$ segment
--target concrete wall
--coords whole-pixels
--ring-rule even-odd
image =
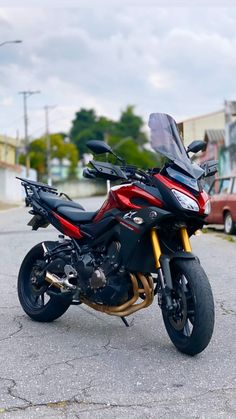
[[[8,165],[1,163],[0,168],[0,201],[8,203],[18,203],[23,201],[25,195],[23,188],[20,181],[16,179],[16,176],[22,177],[26,177],[26,171],[25,167],[17,165]],[[36,181],[36,171],[31,168],[29,178]]]
[[[22,202],[25,196],[24,188],[21,185],[21,181],[16,179],[16,176],[26,178],[26,168],[22,166],[16,165],[9,165],[4,163],[0,163],[0,201],[7,203],[17,203]],[[106,195],[106,181],[97,181],[82,179],[82,180],[78,180],[58,182],[55,185],[58,189],[59,192],[64,192],[73,199],[92,196],[97,195]],[[31,169],[29,178],[32,180],[37,180],[37,174],[35,170]]]
[[[54,186],[57,187],[59,192],[63,192],[73,199],[92,196],[97,195],[105,195],[106,193],[106,182],[104,181],[99,181],[97,180],[95,181],[83,179],[81,180],[65,181],[61,182],[57,182]]]

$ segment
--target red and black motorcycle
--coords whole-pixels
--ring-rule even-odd
[[[105,202],[99,210],[87,213],[81,205],[72,201],[64,194],[58,194],[56,189],[45,184],[19,178],[26,191],[26,205],[32,207],[29,213],[34,216],[29,223],[33,230],[51,224],[62,233],[57,241],[45,241],[33,247],[23,260],[18,277],[18,293],[20,302],[24,310],[32,319],[42,322],[52,321],[64,314],[71,304],[85,304],[98,311],[120,317],[128,327],[126,316],[151,305],[156,294],[167,332],[174,344],[180,351],[192,355],[199,353],[207,346],[212,336],[214,323],[214,304],[211,288],[206,275],[197,257],[192,253],[189,237],[203,226],[205,217],[209,214],[210,206],[208,197],[202,186],[203,178],[216,173],[216,161],[211,161],[200,167],[191,161],[187,153],[200,151],[206,144],[201,141],[194,141],[186,151],[180,138],[175,121],[168,115],[155,113],[150,115],[151,142],[152,148],[166,157],[166,164],[160,169],[155,168],[144,171],[121,161],[120,165],[97,161],[91,161],[92,168],[85,168],[84,177],[107,179],[121,184],[112,187]],[[121,160],[106,143],[97,140],[88,142],[88,147],[96,154],[109,153]]]

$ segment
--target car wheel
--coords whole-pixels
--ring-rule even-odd
[[[227,212],[224,217],[224,230],[226,234],[233,234],[235,230],[235,225],[230,212]]]

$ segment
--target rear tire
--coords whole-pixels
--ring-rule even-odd
[[[49,284],[46,283],[40,286],[35,285],[33,281],[33,269],[40,261],[44,261],[44,254],[41,242],[31,249],[25,257],[20,268],[18,279],[18,297],[21,305],[26,314],[34,320],[41,322],[50,322],[58,318],[64,314],[70,306],[70,302],[66,301],[60,297],[51,297],[47,295],[47,291]],[[43,242],[46,244],[51,242]]]
[[[207,276],[198,261],[194,260],[179,259],[174,261],[171,268],[172,272],[173,288],[172,296],[179,308],[175,313],[170,315],[164,307],[162,313],[165,326],[168,334],[171,340],[178,350],[189,355],[196,355],[205,349],[209,343],[211,339],[214,327],[214,303],[211,288]]]
[[[229,235],[234,233],[235,231],[235,224],[234,224],[232,216],[230,212],[227,212],[224,217],[224,230],[226,234],[230,234]]]

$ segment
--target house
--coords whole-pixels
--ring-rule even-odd
[[[206,150],[200,154],[199,155],[199,161],[202,162],[208,160],[217,160],[219,159],[219,155],[222,149],[224,148],[225,144],[225,130],[223,129],[206,129],[205,134],[203,139],[207,144]]]
[[[3,162],[9,164],[15,165],[17,160],[17,154],[18,140],[6,136],[0,135],[0,162]]]
[[[218,111],[199,116],[194,117],[181,121],[177,124],[180,132],[184,141],[185,147],[186,147],[194,140],[204,140],[206,131],[209,130],[225,130],[225,113],[224,109]]]
[[[207,160],[219,160],[219,175],[227,175],[233,172],[232,171],[236,172],[236,101],[225,101],[224,105],[224,109],[214,112],[180,121],[177,125],[182,136],[186,148],[193,140],[203,140],[207,142],[207,147],[205,152],[198,153],[196,156],[196,160],[200,163]]]
[[[207,144],[206,150],[205,151],[198,154],[198,163],[200,164],[208,160],[218,160],[219,163],[218,168],[218,172],[219,176],[224,174],[226,170],[225,151],[225,130],[223,129],[207,129],[204,136],[204,140]]]
[[[0,135],[0,202],[9,203],[16,203],[21,202],[24,196],[23,190],[21,186],[20,181],[16,179],[16,176],[22,177],[26,177],[26,168],[17,164],[17,160],[18,140],[5,136]],[[37,177],[36,170],[30,169],[30,178],[36,181]]]

